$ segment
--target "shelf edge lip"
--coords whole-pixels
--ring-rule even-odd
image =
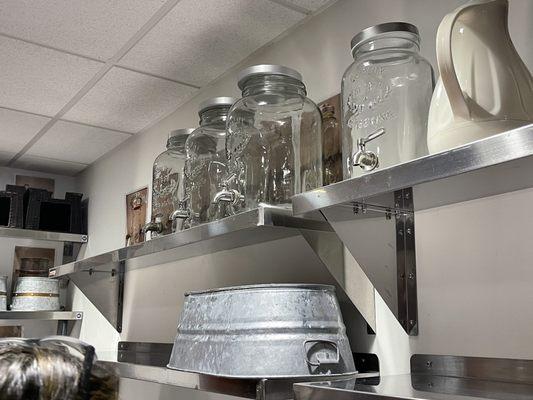
[[[0,226],[0,237],[13,238],[23,238],[36,240],[65,242],[84,243],[88,242],[88,236],[85,234],[81,234],[58,232],[43,231],[26,229],[5,227],[6,226]]]
[[[0,311],[0,321],[2,320],[6,321],[11,320],[48,320],[52,321],[57,320],[83,320],[83,311]]]
[[[350,202],[356,201],[410,187],[475,171],[527,157],[533,156],[533,123],[515,129],[497,134],[465,145],[422,157],[411,161],[387,168],[359,177],[352,178],[327,186],[296,195],[292,198],[293,214],[299,216],[315,211]],[[476,162],[468,164],[469,158]]]

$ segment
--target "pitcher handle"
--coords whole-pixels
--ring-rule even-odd
[[[452,13],[445,16],[438,28],[436,44],[437,52],[437,62],[443,85],[450,103],[453,115],[463,119],[470,119],[470,111],[457,77],[454,65],[452,53],[452,36],[454,24],[464,11],[476,5],[474,4],[466,4]]]

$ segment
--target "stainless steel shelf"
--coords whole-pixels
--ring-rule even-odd
[[[483,358],[441,355],[426,355],[414,354],[411,359],[411,374],[387,376],[374,379],[363,379],[359,378],[333,382],[298,383],[294,385],[295,400],[328,400],[333,398],[337,400],[391,400],[395,399],[416,400],[452,400],[465,399],[533,400],[533,360]]]
[[[49,273],[49,277],[58,277],[70,275],[79,272],[117,272],[117,263],[138,259],[137,263],[128,265],[135,268],[150,266],[230,249],[293,236],[298,234],[298,229],[333,232],[328,222],[293,217],[290,210],[271,207],[261,207],[222,220],[198,226],[179,232],[150,240],[139,244],[118,249],[92,257],[51,268]]]
[[[60,321],[79,320],[83,320],[83,312],[79,311],[0,311],[0,321],[3,320],[53,320]]]
[[[114,370],[121,378],[137,380],[208,392],[261,400],[284,400],[293,397],[293,385],[297,382],[308,382],[325,379],[322,377],[311,377],[299,379],[252,379],[230,378],[172,370],[167,368],[147,366],[125,363],[100,361],[100,363]],[[347,379],[343,376],[329,379]],[[379,374],[370,374],[374,376]]]
[[[273,268],[269,259],[255,260],[249,264],[247,274],[242,274],[235,265],[227,263],[211,263],[212,270],[206,276],[224,276],[224,286],[270,282],[285,283],[322,283],[335,285],[341,308],[346,314],[360,316],[350,296],[345,292],[343,253],[342,244],[328,222],[323,219],[318,220],[293,217],[290,209],[267,207],[258,208],[217,221],[158,238],[136,245],[115,250],[93,257],[52,268],[49,273],[50,278],[68,277],[88,298],[118,331],[122,331],[122,314],[124,295],[128,273],[136,269],[160,265],[194,257],[284,239],[295,239],[293,245],[295,255],[290,269]],[[206,280],[206,289],[212,287],[214,280]],[[300,256],[302,263],[294,262],[294,258]],[[176,268],[185,268],[183,264],[176,264]],[[372,323],[374,319],[373,315],[368,318]]]
[[[533,124],[526,126],[460,147],[384,169],[301,194],[295,196],[292,201],[294,214],[300,215],[337,206],[349,206],[351,211],[354,202],[362,202],[373,205],[394,209],[396,205],[393,193],[402,189],[413,188],[414,206],[415,211],[531,187],[533,186]]]
[[[54,232],[31,230],[25,229],[11,228],[0,226],[0,237],[19,238],[38,240],[49,241],[71,242],[74,243],[86,243],[88,239],[87,235],[66,233]]]
[[[407,374],[382,377],[376,380],[366,379],[357,379],[335,382],[309,383],[298,383],[294,385],[295,400],[328,400],[332,399],[339,400],[460,400],[533,400],[533,386],[525,384],[520,384],[501,382],[493,382],[452,377],[431,377]]]
[[[533,124],[529,125],[453,149],[421,158],[294,196],[292,202],[294,215],[307,216],[320,213],[331,225],[340,239],[356,260],[407,333],[415,336],[418,332],[418,325],[415,240],[415,212],[421,210],[513,191],[533,187]]]

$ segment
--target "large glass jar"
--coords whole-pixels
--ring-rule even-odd
[[[289,206],[293,195],[322,185],[321,134],[321,116],[316,104],[306,97],[306,89],[301,76],[296,70],[276,65],[255,65],[240,72],[238,84],[243,97],[232,106],[228,117],[226,146],[230,170],[230,186],[243,197],[242,203],[235,202],[235,207],[245,210],[255,208],[261,203],[279,206]]]
[[[155,160],[153,166],[151,222],[144,227],[145,232],[151,232],[151,236],[155,237],[167,234],[182,229],[182,220],[172,218],[174,211],[180,208],[185,199],[184,188],[184,168],[186,156],[185,149],[185,142],[189,135],[195,129],[178,129],[170,133],[166,147],[166,151],[162,152]]]
[[[350,178],[380,168],[384,168],[416,158],[427,154],[426,136],[428,113],[434,84],[432,67],[429,62],[420,55],[420,37],[417,28],[411,24],[400,22],[391,22],[364,29],[353,38],[351,43],[354,62],[347,70],[342,78],[343,138],[344,178]]]
[[[185,171],[187,176],[186,184],[189,201],[188,205],[190,211],[189,224],[192,226],[226,217],[231,214],[231,204],[226,202],[213,202],[216,194],[224,189],[228,175],[225,146],[226,138],[226,121],[229,109],[236,99],[229,97],[216,97],[207,100],[202,103],[199,110],[200,126],[191,133],[186,143],[187,158]]]

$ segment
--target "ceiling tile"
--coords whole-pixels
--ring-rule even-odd
[[[332,0],[284,0],[295,5],[306,9],[310,11],[314,11],[327,4],[328,3],[332,3]]]
[[[111,57],[136,33],[165,2],[164,0],[89,0],[0,0],[0,32],[39,43],[84,55],[105,60]]]
[[[160,118],[170,113],[186,100],[196,89],[170,81],[134,72],[120,68],[112,68],[66,115],[65,119],[81,122],[93,125],[135,133]]]
[[[93,77],[103,64],[16,40],[0,36],[0,106],[53,116]]]
[[[58,121],[28,150],[26,154],[34,156],[86,164],[90,164],[114,148],[119,144],[131,137],[131,135],[114,131],[63,121]]]
[[[50,159],[35,156],[25,155],[15,161],[12,167],[17,168],[42,172],[55,174],[72,176],[80,172],[88,166],[84,164],[63,161]]]
[[[39,131],[51,118],[43,117],[25,113],[0,108],[0,152],[1,150],[0,160],[7,161],[22,149]]]
[[[248,56],[254,51],[269,42],[305,16],[279,4],[263,0],[182,0],[136,45],[121,59],[120,64],[151,73],[200,86],[209,82]]]

